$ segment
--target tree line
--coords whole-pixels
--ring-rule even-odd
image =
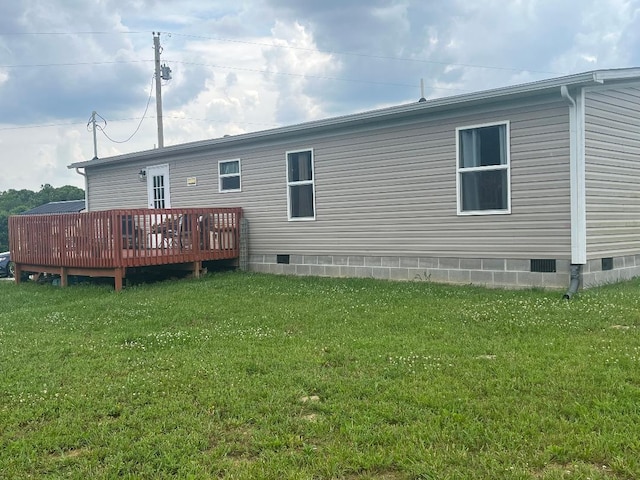
[[[0,193],[0,251],[5,251],[9,249],[8,223],[8,217],[22,213],[30,209],[47,203],[56,201],[79,200],[84,199],[84,190],[77,187],[67,185],[62,187],[55,188],[48,184],[41,186],[40,190],[36,192],[24,189],[20,190],[11,189]]]

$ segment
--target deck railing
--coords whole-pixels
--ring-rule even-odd
[[[125,209],[69,214],[13,216],[9,218],[9,233],[11,257],[17,266],[34,267],[57,267],[93,269],[124,269],[131,267],[194,262],[237,258],[239,254],[239,229],[242,212],[240,208],[178,208],[174,209]]]

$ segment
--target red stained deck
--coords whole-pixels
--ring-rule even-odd
[[[198,277],[203,261],[239,258],[240,247],[239,229],[242,212],[241,208],[188,208],[184,209],[124,209],[70,214],[13,216],[9,218],[9,234],[11,258],[16,264],[16,281],[19,283],[21,272],[60,274],[62,286],[67,284],[67,275],[80,275],[115,278],[115,290],[120,290],[128,269],[159,265],[178,265],[187,267]]]

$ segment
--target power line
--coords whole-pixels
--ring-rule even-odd
[[[185,34],[173,32],[163,32],[170,35],[187,38],[191,38],[223,42],[244,44],[258,46],[264,46],[273,48],[297,50],[311,52],[322,53],[332,55],[350,56],[375,59],[400,61],[407,62],[429,64],[448,66],[472,68],[498,70],[502,71],[523,72],[525,71],[533,73],[557,75],[562,74],[558,72],[511,67],[507,67],[491,65],[449,62],[406,57],[377,55],[354,52],[350,52],[330,51],[305,47],[294,46],[234,39],[212,36]],[[138,31],[123,31],[119,32],[99,31],[79,31],[77,32],[12,32],[0,33],[0,36],[7,35],[12,35],[16,36],[25,35],[61,35],[117,35],[140,34],[147,34],[150,32]]]
[[[393,86],[410,87],[415,88],[416,84],[407,84],[397,83],[381,82],[335,77],[315,75],[300,74],[285,72],[277,72],[268,70],[254,69],[240,67],[228,66],[213,64],[167,60],[171,63],[196,66],[204,66],[216,68],[266,74],[318,79],[327,80],[373,84],[389,86]]]
[[[11,130],[29,129],[36,128],[48,128],[62,126],[68,126],[79,125],[84,124],[81,122],[66,122],[62,123],[41,124],[35,125],[25,125],[6,127],[0,127],[0,131]]]
[[[407,84],[387,82],[380,82],[347,78],[301,74],[286,72],[278,72],[266,70],[211,64],[170,60],[171,63],[178,64],[196,66],[203,66],[222,69],[275,75],[327,80],[388,86],[407,87],[415,88],[416,84]],[[135,61],[92,62],[65,63],[53,64],[34,64],[12,65],[0,65],[0,68],[15,68],[38,67],[64,67],[79,66],[104,65],[152,62],[154,60],[137,60]]]
[[[312,79],[329,80],[347,82],[359,83],[386,86],[406,87],[415,88],[419,86],[416,84],[399,83],[387,82],[381,82],[329,76],[315,75],[300,74],[285,72],[278,72],[267,70],[253,69],[242,67],[227,66],[215,64],[211,64],[173,60],[168,61],[175,64],[198,66],[203,66],[215,68],[266,74],[273,75],[277,75],[297,77]],[[459,89],[447,87],[429,86],[432,90],[449,90],[461,92],[468,92],[468,90]]]
[[[27,36],[31,35],[36,36],[44,36],[49,35],[53,36],[58,35],[62,36],[65,35],[105,35],[136,34],[148,34],[148,31],[80,31],[76,32],[0,32],[0,36]]]
[[[355,52],[349,52],[329,51],[317,49],[287,45],[280,45],[271,43],[255,42],[217,37],[193,35],[170,32],[171,35],[191,38],[204,39],[224,42],[245,44],[259,46],[290,49],[334,55],[351,56],[376,59],[391,60],[419,63],[472,68],[489,69],[518,72],[526,71],[531,73],[550,74],[557,75],[557,72],[533,70],[520,68],[495,66],[476,64],[457,63],[395,56],[388,56],[367,54]]]
[[[107,125],[107,120],[103,117],[101,115],[97,114],[104,122],[104,127],[96,125],[96,129],[97,128],[104,134],[106,138],[115,143],[121,144],[126,143],[133,138],[139,130],[146,116],[152,96],[153,88],[154,77],[152,77],[150,90],[145,109],[143,114],[135,130],[126,140],[122,141],[114,140],[106,133],[105,129]],[[154,80],[158,81],[157,79]]]
[[[170,60],[171,63],[178,64],[196,66],[202,66],[214,68],[263,74],[296,77],[311,79],[327,80],[385,86],[404,87],[416,88],[417,84],[412,84],[389,82],[381,82],[366,80],[317,75],[300,74],[288,72],[279,72],[267,70],[212,64],[174,60]],[[15,68],[38,67],[60,67],[81,66],[104,65],[120,64],[147,63],[155,61],[153,60],[133,60],[131,61],[88,62],[65,63],[53,64],[34,64],[12,65],[0,65],[0,68]],[[444,87],[440,87],[430,86],[435,90],[451,90],[465,92],[466,90]]]
[[[139,60],[117,61],[86,62],[62,63],[34,64],[24,64],[4,65],[0,65],[0,68],[18,68],[39,67],[37,68],[46,67],[58,67],[81,66],[109,65],[118,64],[128,64],[139,63],[152,62],[155,60]]]
[[[201,122],[216,123],[224,124],[227,123],[233,123],[237,125],[248,125],[275,128],[281,125],[276,124],[252,122],[240,122],[202,118],[187,117],[176,115],[164,115],[164,118]],[[0,127],[0,131],[20,130],[24,129],[47,128],[66,126],[84,125],[84,122],[62,122],[58,123],[31,125],[25,125],[6,127]],[[145,117],[135,117],[115,119],[110,120],[111,123],[134,121],[139,121],[145,118],[151,119],[155,119],[155,116],[147,116]]]
[[[164,115],[164,118],[184,120],[188,120],[201,122],[218,123],[224,124],[225,123],[233,123],[239,125],[246,125],[267,127],[272,128],[276,128],[281,125],[275,124],[266,123],[250,122],[238,122],[222,120],[218,120],[203,118],[197,118],[178,116],[170,116]]]

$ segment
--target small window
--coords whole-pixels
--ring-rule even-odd
[[[457,182],[458,214],[491,214],[510,213],[510,169],[509,136],[509,122],[501,123],[457,128]]]
[[[219,179],[219,192],[234,192],[241,191],[241,169],[240,160],[232,160],[228,161],[218,161]]]
[[[613,270],[613,257],[607,257],[601,259],[601,269],[604,271]]]
[[[315,197],[313,155],[313,150],[303,150],[305,151],[287,152],[287,178],[288,216],[289,220],[315,220]]]

